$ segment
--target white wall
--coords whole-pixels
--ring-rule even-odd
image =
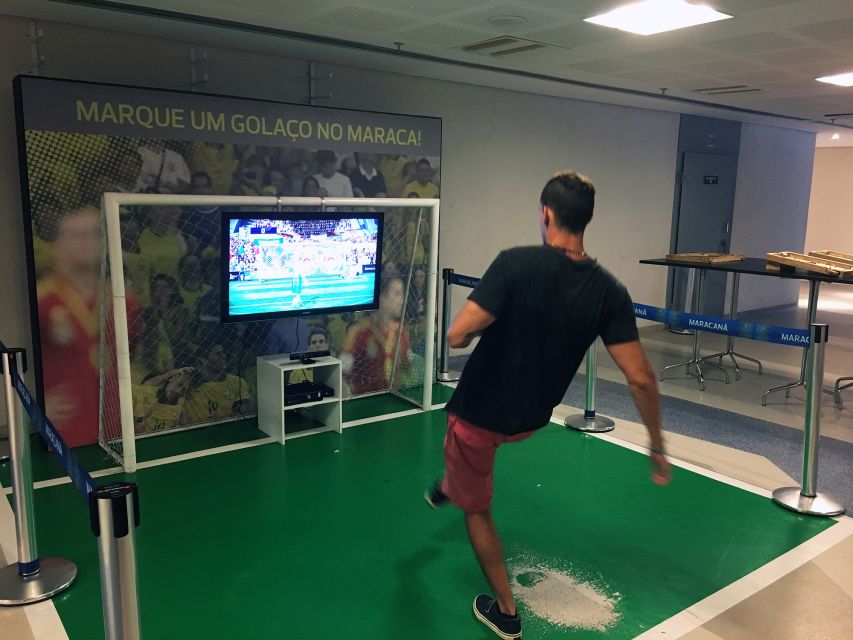
[[[807,251],[829,249],[853,254],[853,147],[821,148],[816,149],[805,245]]]
[[[754,257],[762,257],[769,251],[802,251],[805,240],[815,140],[815,134],[811,133],[760,125],[744,124],[742,129],[733,222],[732,251]],[[796,303],[799,296],[799,281],[759,276],[742,276],[740,284],[739,311]]]
[[[640,258],[663,255],[668,247],[679,115],[569,100],[358,69],[324,66],[322,71],[334,70],[334,79],[324,81],[318,92],[333,91],[335,98],[322,104],[443,117],[441,264],[471,275],[480,275],[500,248],[539,241],[537,219],[538,195],[546,179],[558,169],[573,168],[590,175],[599,190],[596,214],[588,235],[588,250],[627,284],[636,300],[653,304],[664,303],[665,271],[636,265]],[[40,45],[47,58],[41,73],[49,76],[184,89],[189,81],[186,44],[62,24],[40,23],[46,34]],[[0,335],[11,342],[28,343],[29,324],[11,90],[11,78],[30,69],[25,20],[0,16],[5,55],[0,58],[0,168],[0,220],[5,264],[11,265],[0,280],[0,295],[9,302],[0,313]],[[305,101],[306,62],[204,46],[209,55],[203,69],[211,78],[204,91],[279,100]]]
[[[589,174],[597,189],[596,213],[587,234],[587,249],[624,281],[636,299],[655,304],[664,302],[665,272],[637,266],[638,259],[663,255],[668,245],[677,140],[678,115],[568,100],[410,77],[357,70],[335,69],[334,92],[336,105],[439,116],[443,118],[441,263],[465,274],[480,276],[499,248],[540,242],[537,219],[539,194],[544,183],[556,170],[570,168]]]

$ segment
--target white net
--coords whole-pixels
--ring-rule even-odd
[[[220,207],[185,207],[157,205],[121,208],[119,216],[128,341],[134,433],[137,437],[256,416],[256,357],[263,355],[328,349],[343,362],[345,397],[392,391],[421,406],[425,371],[427,271],[432,209],[420,207],[385,208],[379,310],[229,324],[220,323],[222,268],[220,252]],[[100,443],[118,460],[123,462],[121,412],[116,371],[118,366],[108,258],[109,244],[104,233],[102,295]],[[305,282],[288,294],[308,296],[310,289],[335,278],[341,267],[320,261],[307,267]],[[295,281],[284,256],[266,252],[257,256],[266,265],[265,274],[270,281]],[[296,381],[310,377],[310,370],[292,374]],[[252,207],[250,211],[261,213],[274,210]]]

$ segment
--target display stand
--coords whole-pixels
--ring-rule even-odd
[[[342,374],[340,361],[331,357],[319,357],[309,364],[289,360],[289,354],[258,357],[257,362],[258,400],[258,428],[282,444],[289,438],[329,431],[342,432]],[[333,395],[317,401],[285,405],[285,385],[288,380],[288,374],[295,374],[301,378],[297,372],[303,370],[313,376],[313,382],[325,384],[332,388]]]

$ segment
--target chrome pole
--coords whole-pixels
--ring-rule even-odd
[[[596,433],[612,431],[615,427],[614,421],[606,417],[596,415],[595,402],[595,392],[597,372],[597,339],[588,348],[586,356],[586,387],[585,410],[583,414],[577,414],[566,417],[564,421],[565,426],[579,431]]]
[[[138,583],[135,544],[135,528],[139,523],[139,508],[137,484],[118,482],[100,486],[90,494],[90,512],[93,532],[98,538],[98,543],[105,640],[140,640],[138,597]]]
[[[806,383],[807,391],[804,432],[804,447],[802,481],[802,487],[788,487],[776,489],[773,493],[773,500],[785,508],[801,513],[825,516],[835,516],[843,514],[845,509],[838,501],[826,494],[819,494],[817,488],[818,452],[820,425],[820,416],[824,375],[825,346],[828,340],[828,324],[810,323],[810,339],[806,371],[808,379]]]
[[[76,578],[77,567],[69,561],[59,558],[38,558],[33,506],[33,488],[31,466],[29,430],[24,428],[20,405],[13,384],[13,367],[18,373],[19,378],[23,373],[23,349],[10,349],[2,353],[3,376],[11,458],[13,495],[18,558],[17,563],[0,569],[0,605],[15,606],[28,604],[47,599],[67,588]]]

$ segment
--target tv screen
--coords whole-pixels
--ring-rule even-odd
[[[222,216],[222,261],[223,267],[222,322],[233,322],[373,309],[378,308],[384,214],[380,212],[359,213],[315,212],[310,213],[224,212]]]

